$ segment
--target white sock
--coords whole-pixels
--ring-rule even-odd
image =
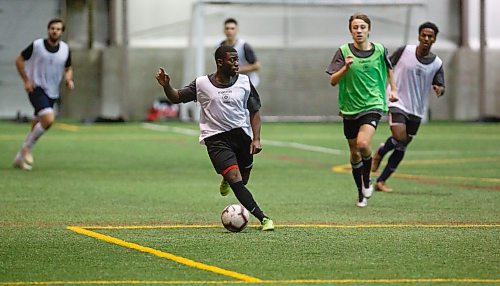
[[[46,130],[42,127],[40,122],[38,122],[34,127],[31,132],[27,136],[23,145],[23,148],[27,148],[30,150],[31,150],[38,139],[42,136],[45,131]]]

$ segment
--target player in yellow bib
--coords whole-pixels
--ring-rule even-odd
[[[370,175],[372,157],[370,145],[380,119],[388,110],[385,94],[387,81],[391,85],[390,101],[397,101],[396,85],[393,80],[392,67],[387,55],[387,49],[381,44],[368,41],[371,26],[371,22],[368,16],[363,14],[355,14],[349,18],[349,30],[354,42],[342,45],[336,53],[326,71],[330,76],[330,84],[334,86],[339,85],[339,95],[338,102],[340,113],[343,118],[344,134],[348,142],[350,153],[350,160],[352,167],[352,174],[358,190],[358,199],[355,206],[362,207],[367,207],[367,199],[371,197],[373,190]]]

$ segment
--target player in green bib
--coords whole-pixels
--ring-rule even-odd
[[[366,207],[368,198],[373,194],[373,188],[370,177],[370,173],[372,157],[370,145],[380,119],[388,110],[385,93],[387,82],[391,85],[390,101],[397,101],[396,85],[393,80],[392,69],[387,50],[382,44],[373,43],[368,40],[371,27],[371,22],[368,16],[363,14],[355,14],[349,18],[349,30],[355,42],[343,44],[336,53],[326,71],[330,76],[330,84],[334,86],[339,85],[339,91],[338,102],[340,113],[343,118],[344,134],[348,142],[350,153],[350,159],[353,177],[358,190],[358,199],[356,203],[357,207]]]

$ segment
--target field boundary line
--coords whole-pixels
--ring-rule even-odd
[[[187,281],[149,280],[99,280],[63,281],[50,281],[38,282],[34,281],[30,282],[0,282],[1,286],[41,285],[65,285],[69,284],[80,285],[114,285],[119,284],[123,285],[152,284],[175,285],[211,284],[246,284],[250,283],[261,284],[268,284],[272,283],[279,284],[329,284],[333,283],[342,284],[377,283],[375,284],[388,283],[499,283],[500,279],[462,278],[414,278],[400,279],[394,278],[396,279],[320,279],[316,280],[312,279],[300,280],[262,280],[258,282],[232,281],[205,281],[199,280]]]
[[[304,144],[295,142],[286,142],[282,141],[270,140],[262,139],[262,143],[267,145],[279,147],[287,147],[307,151],[338,155],[344,153],[342,150],[324,147]],[[176,127],[172,127],[168,126],[149,123],[142,123],[143,128],[156,131],[169,132],[185,135],[194,136],[198,136],[199,132],[192,129]]]
[[[136,250],[154,255],[163,258],[191,267],[223,275],[243,281],[248,282],[261,282],[262,280],[258,278],[210,265],[202,263],[189,259],[166,252],[161,251],[148,247],[133,243],[107,235],[101,234],[81,227],[73,226],[69,226],[67,229],[77,233],[101,240],[113,244]]]
[[[500,223],[494,223],[490,224],[367,224],[345,225],[323,224],[275,224],[277,228],[331,228],[345,229],[366,228],[500,228]],[[199,228],[222,228],[222,226],[218,224],[211,224],[203,225],[199,224],[193,225],[184,225],[176,224],[174,225],[151,225],[109,226],[87,226],[75,227],[87,230],[94,229],[109,230],[132,229],[176,229]],[[258,228],[261,226],[256,224],[248,226],[252,228]],[[75,228],[73,227],[67,227],[70,228]]]

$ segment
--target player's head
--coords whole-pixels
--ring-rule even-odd
[[[48,32],[48,37],[51,42],[58,42],[61,37],[65,29],[65,26],[63,20],[58,18],[54,18],[49,21],[47,26]]]
[[[47,25],[47,29],[50,29],[53,24],[55,24],[60,23],[62,27],[62,30],[64,33],[65,29],[65,25],[63,20],[59,18],[54,18],[50,20]]]
[[[351,34],[354,41],[358,43],[364,42],[368,39],[370,30],[371,30],[371,23],[370,19],[367,15],[363,14],[353,14],[349,19],[349,30]]]
[[[225,74],[229,76],[233,76],[238,72],[239,68],[238,56],[237,52],[233,47],[225,45],[220,45],[215,52],[214,56],[216,63],[217,67],[217,71]]]
[[[436,37],[437,37],[438,33],[439,33],[439,29],[438,28],[434,23],[430,22],[426,22],[420,25],[418,30],[419,34],[420,34],[422,30],[428,28],[426,29],[431,29],[433,30]]]
[[[437,35],[439,31],[437,27],[434,23],[428,22],[426,22],[419,26],[419,34],[418,38],[419,42],[419,48],[423,51],[429,51],[434,43],[435,43]]]
[[[235,38],[238,31],[238,22],[233,18],[229,18],[224,21],[224,33],[227,39],[233,39]]]

